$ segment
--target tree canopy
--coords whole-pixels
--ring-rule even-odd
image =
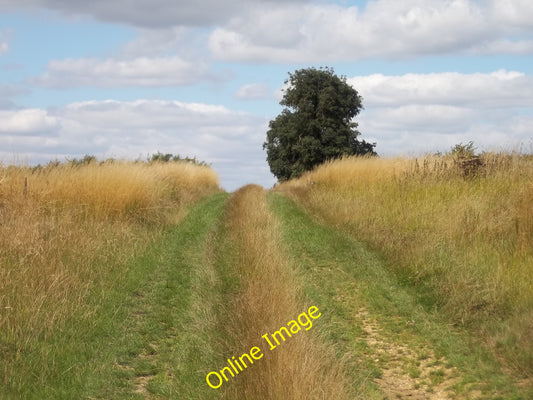
[[[360,133],[357,130],[358,123],[352,121],[362,109],[362,98],[354,88],[347,83],[345,77],[338,77],[331,68],[309,68],[290,73],[285,83],[287,87],[280,105],[285,107],[275,119],[270,121],[266,141],[263,146],[267,153],[267,159],[272,173],[281,181],[297,177],[316,166],[328,160],[350,155],[376,154],[374,150],[375,144],[357,140]]]

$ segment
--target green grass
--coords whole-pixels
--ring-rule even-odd
[[[250,346],[243,346],[241,329],[236,322],[240,318],[258,333],[249,333],[254,345],[265,327],[259,325],[262,317],[244,313],[248,304],[242,301],[243,290],[258,282],[266,264],[272,266],[282,260],[285,270],[270,283],[287,283],[289,275],[298,283],[298,305],[316,305],[323,315],[313,327],[312,334],[319,333],[313,347],[304,354],[320,353],[322,348],[332,349],[350,384],[353,398],[370,399],[395,398],[383,388],[392,373],[411,380],[414,389],[432,393],[446,387],[450,394],[462,400],[480,391],[482,399],[529,399],[533,393],[525,393],[502,369],[497,359],[470,336],[467,327],[454,326],[432,306],[425,293],[414,288],[409,280],[401,280],[385,257],[354,239],[350,234],[314,221],[295,203],[283,195],[272,193],[267,194],[268,204],[274,215],[248,220],[243,216],[261,207],[258,202],[247,201],[230,216],[228,194],[220,193],[206,198],[192,208],[180,224],[166,229],[165,233],[139,255],[133,251],[127,265],[115,269],[113,263],[97,266],[110,271],[107,280],[94,286],[87,298],[87,313],[72,316],[55,332],[21,349],[17,362],[32,372],[0,386],[0,399],[205,399],[231,398],[231,393],[247,376],[241,376],[219,390],[210,389],[204,380],[207,372],[220,369],[226,357],[235,350],[246,351]],[[275,291],[257,286],[253,304],[276,311],[285,307],[276,302],[296,287],[279,285],[276,299],[264,300]],[[268,375],[266,359],[256,365],[255,371]],[[259,256],[252,258],[246,241],[251,240]],[[301,359],[295,356],[283,365],[289,368]],[[263,254],[258,251],[264,246],[272,252]],[[277,370],[272,376],[277,379],[284,370]]]
[[[437,308],[450,324],[468,327],[471,336],[475,337],[505,363],[505,367],[520,379],[532,381],[533,373],[533,249],[531,245],[533,236],[533,165],[531,156],[517,153],[505,154],[483,153],[477,174],[465,176],[462,161],[451,156],[429,156],[418,159],[350,157],[326,163],[297,179],[279,185],[275,191],[287,194],[318,220],[341,229],[387,259],[389,269],[409,287],[416,287],[418,293],[423,293],[422,303],[430,313]]]
[[[114,369],[114,374],[119,377],[129,369],[133,369],[133,375],[127,382],[125,390],[117,390],[117,386],[103,383],[98,395],[104,398],[129,399],[138,391],[152,398],[211,399],[213,394],[204,382],[204,375],[197,372],[214,363],[217,346],[217,328],[219,321],[214,308],[221,300],[218,280],[213,273],[213,260],[210,255],[225,200],[228,195],[222,194],[210,197],[194,209],[183,223],[169,233],[140,264],[150,271],[150,277],[143,286],[137,289],[129,305],[130,313],[123,326],[127,334],[118,337],[116,350],[118,364]],[[142,313],[142,318],[137,317],[137,313]]]
[[[111,274],[107,283],[94,289],[88,298],[88,303],[93,303],[91,315],[75,316],[68,320],[61,331],[37,343],[47,349],[39,349],[35,354],[47,354],[46,359],[33,359],[31,354],[20,354],[19,361],[35,373],[19,378],[19,385],[0,385],[0,399],[143,399],[142,390],[152,398],[179,398],[186,392],[189,399],[209,399],[210,394],[197,371],[213,360],[216,343],[213,322],[218,317],[211,314],[212,322],[205,320],[211,304],[220,301],[216,294],[216,281],[206,279],[210,263],[206,256],[215,224],[219,219],[227,194],[218,194],[201,201],[180,225],[169,228],[162,238],[148,248],[142,256],[132,259],[126,268],[116,268],[119,273]]]
[[[434,354],[434,358],[447,357],[448,367],[455,366],[460,372],[460,381],[455,386],[456,394],[466,396],[472,390],[481,390],[486,399],[501,396],[508,399],[524,399],[528,398],[500,368],[498,361],[469,338],[466,332],[450,327],[442,317],[425,309],[417,293],[410,287],[397,281],[384,259],[347,235],[327,226],[314,222],[292,201],[281,195],[270,194],[271,205],[282,222],[286,245],[306,282],[306,293],[313,303],[320,304],[329,322],[323,325],[322,334],[326,341],[337,344],[339,355],[352,352],[352,374],[354,382],[362,388],[363,398],[380,398],[371,378],[380,377],[390,360],[375,356],[364,339],[364,325],[375,320],[380,326],[382,339],[395,345],[397,349],[406,348],[418,355],[414,360],[428,358],[428,347]],[[442,381],[441,372],[432,373],[428,389]],[[368,313],[363,319],[358,313],[364,308]],[[415,371],[406,367],[405,373],[417,375]]]

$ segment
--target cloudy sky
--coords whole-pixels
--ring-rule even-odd
[[[364,140],[377,142],[377,151],[382,156],[409,155],[448,150],[452,145],[473,140],[480,150],[518,149],[533,153],[533,2],[527,0],[93,0],[0,0],[0,163],[38,163],[90,154],[100,157],[143,158],[157,151],[196,157],[212,164],[219,174],[224,188],[231,191],[249,182],[269,187],[276,181],[270,173],[262,147],[269,121],[279,115],[282,84],[290,72],[300,68],[329,66],[349,81],[363,97],[364,111],[357,117]]]

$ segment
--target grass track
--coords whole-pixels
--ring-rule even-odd
[[[382,258],[364,248],[361,244],[332,228],[313,222],[294,202],[280,195],[270,194],[270,204],[282,223],[284,242],[306,282],[306,293],[313,302],[320,304],[330,319],[327,327],[322,329],[322,335],[325,340],[338,345],[339,354],[351,353],[353,359],[351,365],[354,382],[361,387],[360,398],[412,398],[427,399],[436,398],[528,399],[530,394],[521,391],[513,381],[502,372],[497,361],[487,353],[471,344],[463,332],[453,330],[436,315],[424,309],[412,290],[399,284],[389,272]]]
[[[132,262],[125,276],[120,277],[97,317],[71,333],[69,342],[56,344],[58,351],[50,361],[62,359],[64,365],[56,366],[57,378],[44,385],[34,385],[23,392],[0,393],[0,399],[55,399],[237,399],[247,385],[261,385],[260,378],[270,386],[285,378],[309,358],[304,354],[327,355],[316,364],[325,385],[334,385],[335,377],[349,385],[350,398],[367,399],[407,398],[414,399],[529,399],[501,370],[496,360],[470,343],[466,334],[451,329],[436,315],[422,306],[415,292],[395,281],[381,258],[345,234],[312,221],[294,202],[283,196],[256,188],[240,207],[235,207],[235,198],[225,194],[212,195],[193,208],[183,222],[172,228],[141,257]],[[304,306],[317,305],[323,314],[310,332],[300,334],[301,339],[312,334],[313,340],[300,342],[288,358],[281,358],[292,342],[279,349],[281,365],[263,360],[253,367],[258,374],[238,377],[220,390],[209,389],[204,379],[207,372],[221,368],[227,357],[248,350],[255,337],[259,341],[262,333],[280,328],[296,312],[304,311]],[[302,389],[296,398],[323,399],[328,387],[312,386],[297,373],[293,386]],[[257,399],[294,400],[280,395],[282,385],[272,392],[251,390]],[[281,289],[276,297],[288,297],[293,288],[296,295],[289,303],[277,303],[266,294]],[[254,302],[273,313],[260,319],[247,307]],[[331,355],[342,372],[327,375]],[[275,269],[263,276],[262,268],[267,265]],[[267,280],[262,286],[251,286],[254,282]],[[245,241],[252,238],[248,248]]]
[[[233,355],[237,357],[257,345],[262,351],[262,358],[233,378],[220,389],[224,399],[287,399],[296,400],[319,399],[335,399],[342,400],[354,398],[349,393],[349,384],[343,374],[343,364],[337,360],[331,346],[327,346],[318,339],[316,326],[323,324],[322,317],[311,323],[304,313],[314,305],[303,298],[301,281],[281,244],[281,234],[278,222],[268,206],[265,189],[256,185],[248,185],[235,192],[229,200],[226,208],[222,248],[228,250],[220,269],[233,277],[234,283],[230,300],[224,303],[225,325],[223,329],[228,340],[226,349],[213,369],[217,370],[225,366],[225,360]],[[276,338],[274,349],[261,337],[265,334],[281,331],[286,330]],[[288,322],[292,322],[291,332],[287,331]]]
[[[68,332],[51,339],[57,342],[47,344],[51,350],[50,357],[43,361],[47,374],[38,380],[30,376],[24,379],[26,385],[8,390],[0,388],[0,399],[120,399],[169,398],[209,399],[212,393],[204,389],[203,378],[194,372],[211,362],[216,348],[212,342],[214,319],[205,300],[217,303],[221,301],[211,287],[217,283],[206,278],[210,275],[210,247],[215,226],[219,221],[227,194],[216,194],[202,201],[190,211],[185,220],[177,226],[169,228],[159,241],[149,247],[142,256],[131,261],[124,275],[111,277],[110,290],[92,293],[89,299],[97,305],[90,319],[73,318],[65,327]],[[200,303],[197,298],[204,292]]]
[[[113,373],[119,384],[115,385],[104,384],[95,398],[109,399],[162,398],[210,399],[213,394],[205,384],[204,378],[196,372],[213,361],[217,348],[211,339],[216,336],[218,319],[212,308],[221,301],[217,287],[218,281],[213,273],[213,245],[218,224],[227,195],[219,194],[208,198],[193,209],[183,223],[169,232],[139,263],[143,271],[149,271],[147,278],[142,285],[135,286],[128,308],[128,313],[121,330],[123,334],[114,346],[116,361]]]

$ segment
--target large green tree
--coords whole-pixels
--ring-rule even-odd
[[[359,133],[353,118],[358,115],[362,108],[362,98],[354,88],[347,83],[345,77],[337,77],[332,68],[309,68],[294,71],[285,82],[286,88],[280,104],[285,107],[275,119],[270,121],[266,141],[263,146],[267,153],[267,159],[272,173],[281,181],[297,177],[316,166],[328,160],[350,155],[376,154],[374,150],[375,144],[357,140]]]

